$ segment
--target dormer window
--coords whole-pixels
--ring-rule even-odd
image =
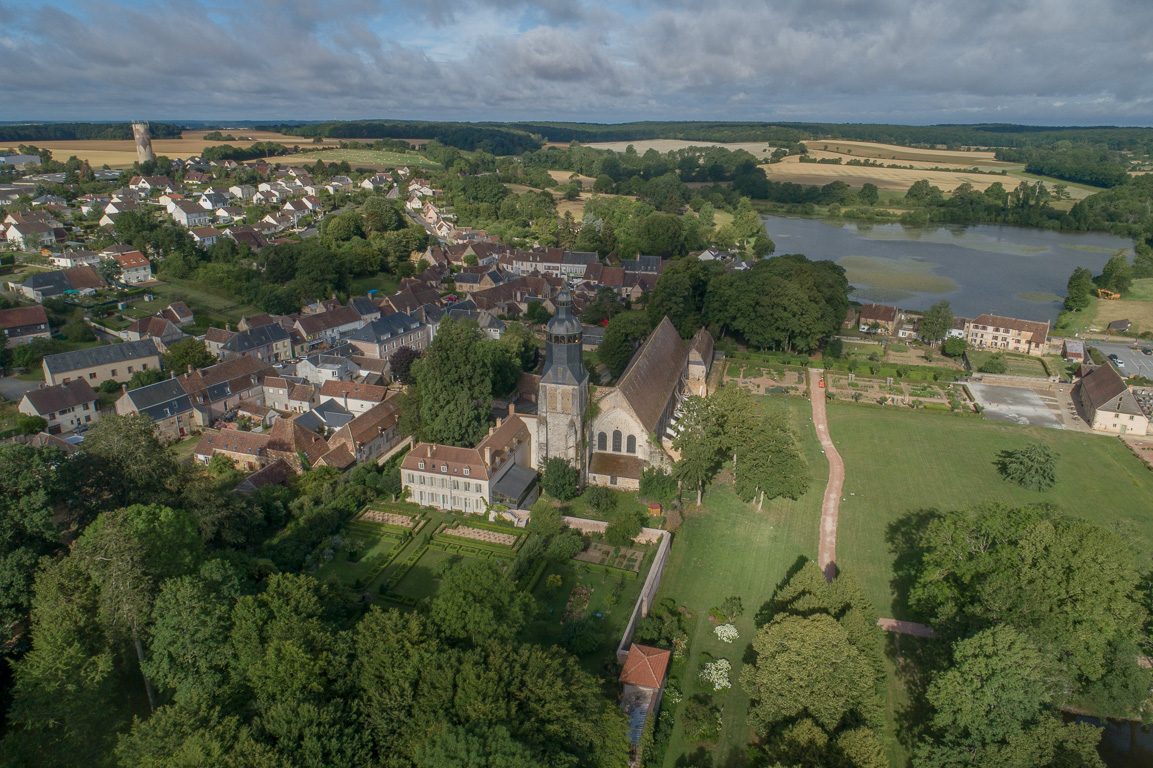
[[[453,470],[454,473],[456,473],[458,472],[458,468],[456,467],[454,467]]]
[[[447,466],[445,465],[441,465],[441,471],[443,472],[447,472]]]
[[[464,467],[463,473],[465,476],[469,476],[470,472],[470,469],[466,467],[465,469]]]
[[[419,469],[424,470],[425,468],[425,463],[422,461],[418,463],[418,465]]]

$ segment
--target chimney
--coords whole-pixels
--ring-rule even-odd
[[[226,331],[231,332],[231,324],[230,322],[226,322]]]
[[[190,362],[187,366],[187,375],[191,375],[192,374],[194,369],[192,364]]]
[[[122,387],[122,393],[127,393],[128,391],[128,384],[123,382]]]
[[[502,423],[502,418],[497,416],[496,421],[496,428],[500,427]]]
[[[490,446],[486,446],[484,450],[484,454],[485,464],[491,466],[492,460],[492,450]]]
[[[515,415],[515,402],[510,402],[508,406],[508,415],[511,416]]]

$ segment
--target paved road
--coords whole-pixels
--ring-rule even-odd
[[[824,573],[827,581],[832,582],[836,574],[836,533],[840,503],[844,481],[844,464],[829,435],[825,403],[825,390],[819,386],[822,372],[816,369],[809,369],[810,385],[810,396],[813,414],[813,420],[819,440],[830,466],[830,473],[823,500],[818,557],[818,564]]]
[[[23,381],[14,377],[4,377],[0,379],[0,395],[6,400],[17,402],[22,399],[25,393],[37,388],[43,382],[39,381]]]

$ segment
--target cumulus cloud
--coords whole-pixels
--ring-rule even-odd
[[[605,121],[640,119],[751,119],[921,122],[976,121],[1153,124],[1153,79],[1148,77],[1153,5],[1142,0],[1020,0],[1011,4],[998,0],[733,0],[708,4],[683,0],[408,0],[241,0],[224,6],[189,0],[139,4],[128,0],[50,0],[45,3],[0,1],[0,90],[7,119],[230,119],[416,118],[433,119],[567,119]]]

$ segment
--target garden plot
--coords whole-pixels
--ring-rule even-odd
[[[415,527],[417,521],[413,517],[386,511],[374,509],[368,509],[361,516],[361,520],[407,528],[411,528]]]
[[[733,360],[727,364],[724,381],[736,383],[751,390],[754,394],[776,394],[790,392],[803,392],[806,387],[804,371],[796,368],[789,368],[781,364],[764,361]]]
[[[598,543],[594,543],[573,557],[577,560],[619,569],[638,572],[645,555],[643,551],[629,548],[613,547]]]

